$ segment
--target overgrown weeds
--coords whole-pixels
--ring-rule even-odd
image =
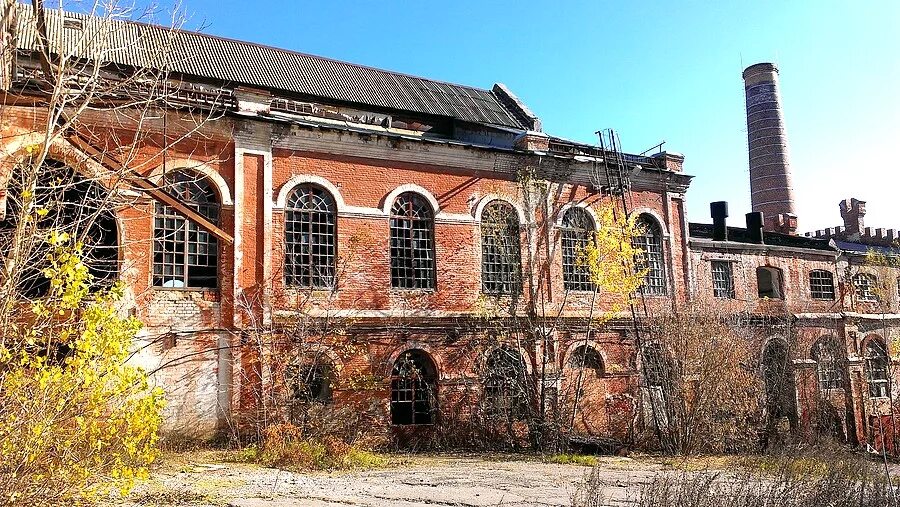
[[[329,436],[319,439],[307,436],[299,427],[288,424],[280,424],[269,427],[264,433],[264,438],[261,446],[256,454],[256,461],[266,466],[287,469],[312,470],[354,470],[384,467],[388,463],[385,458],[357,445],[349,444],[333,436]]]

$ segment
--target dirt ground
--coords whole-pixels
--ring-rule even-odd
[[[140,486],[120,505],[143,506],[172,506],[176,505],[254,507],[396,506],[400,507],[437,506],[570,506],[576,489],[592,468],[586,466],[548,463],[520,456],[471,457],[463,456],[393,457],[388,468],[367,471],[324,473],[294,473],[243,463],[225,463],[221,454],[213,452],[195,452],[168,456],[153,474],[151,481]],[[669,467],[653,459],[598,458],[600,477],[610,505],[628,505],[637,494],[642,484]]]

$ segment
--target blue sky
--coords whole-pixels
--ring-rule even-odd
[[[443,2],[270,0],[265,2],[225,0],[180,0],[190,29],[202,26],[206,32],[437,79],[487,88],[499,80],[511,88],[543,121],[546,132],[593,144],[595,130],[612,127],[618,131],[626,150],[640,152],[665,139],[667,149],[686,154],[685,172],[697,176],[688,195],[689,219],[708,222],[710,200],[729,200],[732,225],[740,225],[749,207],[748,170],[741,70],[754,62],[773,61],[779,65],[801,231],[840,225],[837,202],[846,196],[868,200],[867,225],[900,228],[900,28],[900,1],[833,2],[829,1],[680,2],[664,3],[628,1],[465,1]]]

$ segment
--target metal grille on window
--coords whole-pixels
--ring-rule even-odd
[[[404,193],[397,198],[391,209],[390,227],[391,231],[391,280],[393,288],[406,289],[435,289],[435,266],[433,224],[433,217],[430,205],[423,197],[413,193]]]
[[[889,394],[889,385],[888,356],[884,344],[876,339],[870,339],[866,346],[865,363],[868,378],[870,397],[887,397]]]
[[[855,287],[858,300],[862,302],[878,302],[878,296],[876,291],[877,287],[877,280],[875,276],[865,273],[859,273],[853,277]]]
[[[635,237],[633,243],[635,248],[644,252],[639,257],[636,268],[640,270],[647,269],[644,286],[642,288],[644,294],[653,295],[667,295],[667,287],[663,254],[662,233],[655,220],[642,215],[638,222],[640,234]]]
[[[595,226],[593,220],[584,209],[577,207],[570,207],[563,216],[561,232],[562,238],[562,256],[564,288],[568,290],[583,291],[592,291],[594,287],[588,267],[578,262],[580,254],[594,238]]]
[[[484,387],[484,400],[487,414],[494,417],[499,417],[510,420],[520,420],[526,417],[528,412],[527,377],[527,371],[521,353],[503,346],[492,351],[487,359],[487,368]]]
[[[822,300],[835,300],[835,291],[832,272],[822,270],[815,270],[810,272],[809,276],[810,290],[812,298]]]
[[[834,389],[843,387],[843,378],[840,366],[839,354],[833,338],[826,338],[817,342],[813,348],[813,358],[816,362],[816,367],[819,384],[821,389]]]
[[[711,267],[713,287],[714,297],[718,298],[735,299],[735,294],[732,267],[731,263],[727,261],[711,261]]]
[[[436,407],[436,370],[431,360],[422,351],[412,350],[403,353],[394,364],[391,380],[391,411],[392,423],[396,425],[408,425],[433,424]]]
[[[500,201],[493,201],[482,212],[481,229],[482,257],[482,291],[491,294],[519,294],[521,290],[521,264],[520,233],[518,217],[515,210],[510,204]]]
[[[155,206],[153,281],[154,286],[176,288],[216,288],[218,281],[218,248],[217,239],[211,234],[183,216],[173,208],[158,202]],[[175,196],[184,204],[193,209],[214,224],[218,224],[220,207],[216,193],[206,179],[189,171],[174,171],[165,176],[162,184],[163,188]]]
[[[285,209],[285,281],[288,286],[308,288],[328,288],[334,285],[336,258],[336,207],[333,199],[327,191],[315,185],[301,185],[294,190],[288,198]]]

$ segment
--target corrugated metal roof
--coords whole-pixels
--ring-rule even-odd
[[[140,68],[164,69],[171,72],[234,83],[383,108],[456,118],[466,121],[501,125],[518,128],[527,128],[488,90],[446,83],[275,48],[193,32],[169,29],[161,26],[102,18],[48,9],[47,16],[51,47],[61,54],[73,54],[86,59]],[[19,8],[17,28],[20,48],[33,51],[40,49],[32,9],[26,4],[16,4]],[[64,18],[81,20],[82,29],[62,27]]]

